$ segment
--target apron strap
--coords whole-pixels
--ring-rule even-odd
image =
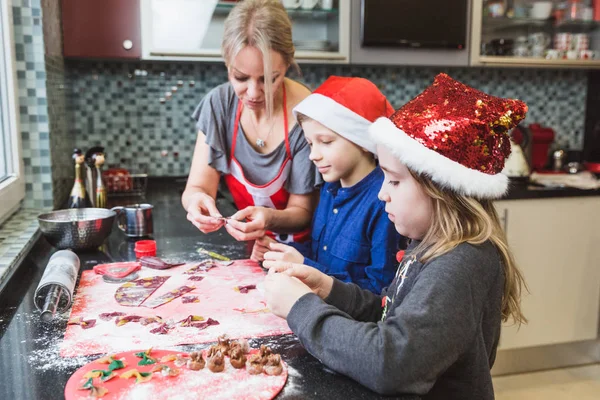
[[[283,98],[284,120],[284,130],[286,149],[287,154],[287,158],[290,159],[292,158],[292,154],[290,149],[289,136],[288,126],[287,105],[285,82],[283,85]]]
[[[238,105],[235,118],[233,136],[230,160],[233,160],[235,151],[237,138],[238,134],[239,125],[243,104],[241,100],[238,100]]]
[[[285,84],[284,82],[283,89],[283,98],[284,120],[284,133],[286,149],[287,159],[291,159],[291,154],[289,139],[288,123],[287,108],[287,100]],[[235,151],[238,133],[240,120],[243,107],[243,104],[241,100],[238,100],[236,115],[234,123],[234,127],[230,160],[233,160]]]

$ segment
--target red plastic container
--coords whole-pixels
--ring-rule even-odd
[[[156,242],[153,240],[142,240],[135,243],[134,251],[138,259],[144,256],[156,256]]]
[[[538,124],[530,124],[529,129],[531,134],[532,146],[532,170],[539,171],[544,169],[548,163],[548,157],[550,146],[554,140],[555,134],[553,130]]]

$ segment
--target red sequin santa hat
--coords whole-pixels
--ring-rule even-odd
[[[300,113],[316,121],[359,146],[364,148],[373,153],[376,151],[376,145],[370,138],[368,134],[368,128],[377,118],[389,116],[395,111],[386,98],[379,90],[375,84],[364,78],[331,76],[318,88],[295,107],[293,111],[296,116]]]
[[[478,198],[497,198],[504,194],[508,186],[508,178],[500,173],[511,150],[508,132],[524,119],[528,107],[522,101],[491,96],[461,83],[442,73],[435,77],[434,83],[388,118],[380,118],[368,129],[374,141],[388,149],[404,164],[414,172],[427,175],[435,182],[460,194]]]

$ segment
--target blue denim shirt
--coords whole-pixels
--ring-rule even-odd
[[[313,267],[344,282],[353,282],[363,288],[378,294],[391,283],[397,268],[396,253],[404,241],[402,236],[398,234],[384,209],[386,204],[377,198],[384,176],[380,168],[376,167],[372,172],[352,187],[342,188],[340,182],[325,183],[321,189],[320,201],[313,217],[311,240],[307,243],[293,245],[305,256],[304,263]]]

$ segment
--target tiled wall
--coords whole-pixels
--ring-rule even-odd
[[[42,0],[43,23],[46,76],[46,89],[48,106],[52,168],[52,188],[54,208],[61,208],[69,193],[73,184],[74,168],[71,156],[74,145],[73,135],[68,128],[68,110],[65,90],[66,86],[65,79],[65,67],[62,55],[62,34],[60,20],[60,2],[56,0]]]
[[[20,126],[22,143],[22,154],[25,168],[26,192],[24,207],[40,209],[57,207],[65,198],[70,188],[72,172],[67,172],[73,168],[62,160],[64,149],[72,149],[73,141],[65,121],[66,112],[64,90],[64,67],[60,50],[60,36],[58,2],[54,0],[31,0],[13,0],[13,18],[19,105]],[[44,47],[45,39],[53,45]]]
[[[206,92],[227,79],[223,64],[189,63],[135,63],[67,61],[68,106],[72,120],[71,127],[77,146],[86,149],[95,145],[106,146],[107,163],[137,169],[139,164],[148,164],[140,168],[152,176],[187,176],[195,141],[194,121],[189,116]],[[525,123],[538,122],[556,129],[558,143],[570,149],[582,149],[587,83],[587,72],[576,70],[545,70],[388,67],[314,66],[302,65],[302,80],[314,89],[330,75],[350,75],[368,78],[377,84],[395,107],[407,102],[427,86],[438,72],[445,71],[455,78],[482,90],[498,96],[520,98],[528,103],[530,110]]]

